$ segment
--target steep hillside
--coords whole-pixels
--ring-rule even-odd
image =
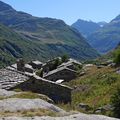
[[[87,21],[79,19],[80,20],[76,20],[78,21],[73,24],[72,23],[72,27],[77,29],[81,34],[82,32],[82,36],[83,35],[86,37],[97,30],[101,28],[99,24],[96,23],[91,21]]]
[[[23,36],[7,27],[1,24],[0,25],[0,64],[5,65],[5,64],[9,65],[12,62],[17,58],[22,57],[27,60],[34,59],[39,59],[43,61],[47,59],[55,57],[55,56],[64,54],[66,52],[70,54],[72,57],[72,51],[71,52],[69,51],[70,49],[72,50],[72,47],[71,48],[66,45],[67,46],[65,46],[61,44],[45,44],[41,42],[35,40],[31,41],[30,39],[27,39]],[[80,53],[77,53],[77,50],[75,50],[77,55],[78,54]],[[57,49],[57,47],[62,47],[59,49]],[[67,49],[68,47],[68,51]],[[73,57],[75,57],[74,55]]]
[[[14,43],[14,42],[18,42],[22,40],[19,36],[8,28],[0,24],[0,65],[9,64],[13,61],[14,61],[14,57],[15,57],[19,56],[22,52],[20,48],[21,47],[19,47],[15,44]]]
[[[120,83],[120,74],[118,74],[115,72],[115,68],[108,67],[104,67],[99,69],[95,66],[91,67],[90,67],[85,75],[81,77],[76,79],[77,80],[73,80],[66,84],[74,88],[76,88],[75,89],[72,94],[72,103],[70,107],[69,105],[69,109],[71,107],[75,108],[79,110],[78,106],[81,102],[82,103],[89,105],[93,111],[98,110],[100,108],[101,108],[106,105],[110,105],[111,103],[111,97],[114,93],[117,88],[119,87]],[[111,114],[112,113],[108,112],[109,110],[107,111],[105,111],[101,114],[105,114],[111,116]]]
[[[98,54],[85,40],[81,35],[80,33],[64,23],[62,20],[60,20],[49,18],[43,18],[33,17],[33,16],[23,12],[19,12],[15,10],[10,6],[9,5],[2,2],[0,2],[0,23],[1,23],[8,27],[13,30],[12,33],[12,34],[16,34],[16,39],[12,36],[8,36],[8,38],[6,38],[7,32],[7,30],[4,37],[11,42],[15,42],[13,40],[16,40],[15,45],[16,46],[21,48],[20,51],[22,51],[22,53],[16,50],[17,56],[12,55],[12,57],[14,56],[15,58],[21,56],[26,55],[26,58],[38,58],[44,60],[47,58],[48,59],[57,56],[65,54],[67,54],[74,58],[81,60],[94,58],[98,56]],[[19,45],[17,40],[17,39],[21,40],[19,42]],[[3,32],[4,30],[4,26],[2,30]],[[17,33],[13,33],[14,30]],[[20,46],[22,43],[22,48]],[[18,39],[21,38],[22,36],[22,40],[20,39]],[[6,54],[6,51],[3,52]],[[1,36],[3,35],[1,32]],[[2,42],[4,41],[2,40],[1,40]],[[9,44],[5,45],[8,46],[8,45]],[[1,43],[0,45],[1,47]]]
[[[107,53],[112,50],[117,46],[120,41],[120,16],[118,16],[108,24],[106,25],[102,28],[89,36],[87,37],[89,38],[87,38],[90,44],[101,53],[103,54]]]
[[[47,56],[47,52],[46,54],[44,52],[45,48],[44,46],[39,46],[38,47],[37,42],[26,40],[25,38],[12,30],[7,27],[3,26],[5,25],[0,24],[0,65],[4,65],[6,64],[8,65],[12,63],[10,62],[13,62],[16,58],[23,57],[27,59],[36,57],[36,58],[44,53],[46,56]]]

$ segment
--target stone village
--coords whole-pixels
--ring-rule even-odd
[[[62,102],[66,103],[71,102],[71,96],[72,88],[71,88],[68,86],[62,84],[62,82],[67,82],[76,78],[77,74],[77,69],[82,67],[82,64],[79,62],[73,59],[68,59],[68,60],[61,63],[54,67],[55,62],[57,61],[61,61],[61,57],[59,57],[48,61],[45,63],[43,63],[37,60],[36,61],[32,61],[28,63],[25,63],[23,59],[21,59],[17,60],[16,64],[14,64],[5,68],[0,70],[0,88],[2,89],[11,90],[16,89],[20,89],[24,91],[30,91],[46,95],[51,98],[54,102]],[[39,71],[38,73],[36,72]],[[38,74],[39,72],[39,76]]]

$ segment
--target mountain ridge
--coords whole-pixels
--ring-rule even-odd
[[[120,41],[120,34],[119,36],[120,32],[120,16],[118,16],[109,23],[99,30],[95,32],[89,36],[87,38],[89,43],[102,54],[108,53],[110,51],[116,48],[117,44],[118,45]]]
[[[95,23],[97,22],[89,21],[80,19],[79,18],[76,22],[71,25],[72,27],[76,29],[81,33],[82,33],[83,36],[87,37],[88,36],[102,27],[106,24],[106,22],[102,23],[104,22]]]
[[[43,60],[50,59],[53,57],[60,56],[64,54],[68,54],[71,57],[81,60],[96,58],[96,57],[100,55],[87,43],[85,39],[78,31],[67,25],[64,21],[56,19],[50,18],[39,18],[23,12],[19,12],[15,10],[7,4],[0,2],[0,23],[4,25],[1,26],[1,31],[6,31],[5,35],[4,36],[7,40],[8,41],[13,42],[14,40],[14,46],[18,46],[22,52],[23,53],[18,54],[18,56],[9,53],[2,49],[3,53],[8,55],[8,54],[12,56],[12,58],[17,58],[22,57],[28,59],[38,59]],[[16,36],[16,40],[15,41],[14,35],[6,38],[7,34],[9,35],[11,32],[15,32]],[[18,44],[17,37],[21,40],[21,41],[20,45]],[[1,38],[1,42],[3,43],[4,41],[2,37]],[[7,45],[8,49],[11,46]],[[1,32],[0,37],[3,33]],[[16,50],[15,54],[18,51]]]

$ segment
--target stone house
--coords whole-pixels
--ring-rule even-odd
[[[44,72],[47,73],[52,70],[53,70],[54,64],[56,60],[57,59],[61,60],[61,57],[56,57],[56,58],[49,60],[45,63],[44,63],[42,67]]]
[[[77,74],[77,72],[73,70],[66,67],[61,67],[56,69],[52,71],[51,71],[46,74],[44,74],[43,78],[44,76],[44,78],[55,82],[60,79],[65,80],[63,81],[67,82],[71,80],[76,78]]]
[[[28,64],[25,64],[24,69],[25,72],[32,73],[34,72],[34,70],[32,66]]]
[[[62,102],[66,103],[71,102],[71,94],[72,88],[68,87],[69,86],[61,85],[60,83],[60,85],[56,83],[42,78],[38,76],[32,74],[30,75],[27,74],[27,76],[22,72],[9,70],[7,69],[1,69],[0,72],[0,89],[12,90],[15,89],[20,89],[24,91],[31,91],[37,93],[46,95],[51,98],[51,99],[57,103],[58,102]]]
[[[33,73],[34,71],[33,67],[31,65],[27,64],[26,65],[23,59],[19,59],[18,61],[17,59],[17,64],[10,65],[12,66],[10,67],[16,68],[17,65],[17,70],[23,72]]]
[[[72,88],[68,87],[68,86],[56,84],[56,83],[42,78],[35,75],[34,75],[30,77],[30,79],[22,83],[18,84],[14,87],[9,90],[16,89],[17,89],[17,88],[22,90],[25,91],[31,91],[35,93],[38,93],[46,95],[51,98],[54,102],[58,103],[59,102],[70,103],[71,101],[71,94]]]
[[[41,68],[43,64],[43,63],[37,60],[36,61],[32,61],[29,63],[27,64],[31,65],[34,69],[41,69]]]
[[[70,58],[67,62],[65,62],[58,66],[58,68],[66,66],[64,67],[66,67],[73,70],[76,70],[76,67],[81,67],[82,65],[83,64],[75,60]]]

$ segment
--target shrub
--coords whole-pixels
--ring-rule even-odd
[[[62,58],[62,63],[65,62],[67,62],[69,58],[68,55],[64,54],[66,55],[64,55],[60,58]]]
[[[41,69],[37,71],[36,74],[37,75],[41,77],[43,77],[43,69]]]
[[[111,98],[111,102],[114,108],[113,111],[113,115],[116,117],[120,118],[120,88],[117,88],[116,92],[114,94]]]
[[[61,60],[58,58],[56,58],[54,64],[53,65],[53,69],[55,69],[61,64]]]
[[[119,50],[115,52],[114,55],[114,62],[118,65],[119,64],[120,66],[120,51]]]

